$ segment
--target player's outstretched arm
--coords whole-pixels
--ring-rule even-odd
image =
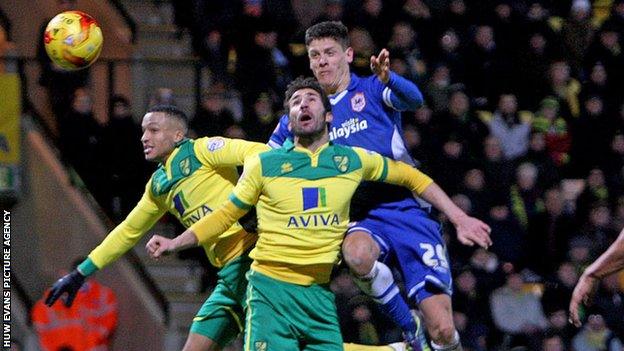
[[[581,303],[585,304],[589,304],[597,287],[599,280],[606,276],[616,272],[624,268],[624,229],[620,234],[613,244],[595,261],[591,265],[587,267],[576,285],[571,299],[569,308],[570,320],[577,327],[581,326],[579,311]]]
[[[435,183],[431,183],[419,196],[431,204],[447,216],[456,229],[458,239],[462,244],[470,246],[476,244],[486,249],[493,244],[490,237],[491,228],[479,219],[469,216],[453,203],[446,193]]]

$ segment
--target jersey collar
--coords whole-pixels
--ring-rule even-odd
[[[361,78],[351,72],[350,77],[350,81],[348,87],[344,90],[328,96],[329,99],[331,104],[334,105],[338,103],[348,92],[354,90],[358,84],[360,79]]]
[[[297,151],[299,151],[311,154],[315,154],[320,152],[328,147],[333,145],[333,141],[329,141],[329,142],[321,146],[317,151],[313,153],[307,149],[305,148],[297,148]],[[284,142],[282,146],[285,150],[285,151],[289,152],[295,149],[296,147],[293,141],[289,138],[284,141]]]

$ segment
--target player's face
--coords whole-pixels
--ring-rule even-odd
[[[320,95],[315,89],[305,88],[297,91],[293,94],[289,101],[289,119],[293,134],[299,137],[309,137],[317,135],[321,135],[326,131],[327,125],[331,120],[331,113],[327,113]]]
[[[331,38],[316,39],[311,41],[307,48],[310,62],[310,67],[315,77],[328,94],[332,94],[347,88],[350,76],[349,64],[353,61],[353,51],[350,47],[345,49],[335,40]]]
[[[146,114],[143,119],[142,124],[143,135],[141,139],[144,151],[145,159],[149,161],[164,162],[174,149],[176,144],[184,137],[184,134],[173,119],[167,117],[165,113],[161,112],[152,112]]]

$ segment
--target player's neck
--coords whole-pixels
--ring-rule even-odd
[[[313,153],[317,151],[321,147],[329,142],[329,136],[326,129],[322,134],[318,135],[308,136],[295,136],[294,141],[296,146],[304,148],[308,150]]]
[[[341,76],[339,80],[334,84],[330,86],[324,87],[325,91],[326,94],[331,95],[342,92],[343,91],[347,89],[350,83],[350,71],[347,71],[346,75]]]

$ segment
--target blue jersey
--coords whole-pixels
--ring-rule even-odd
[[[362,78],[352,73],[349,87],[342,92],[329,96],[332,106],[333,120],[330,126],[330,139],[336,143],[360,147],[377,152],[386,157],[413,165],[415,164],[406,147],[403,137],[401,122],[401,110],[414,109],[422,105],[422,95],[417,87],[391,72],[391,82],[386,86],[374,75]],[[357,220],[361,216],[365,216],[370,209],[381,206],[388,208],[403,208],[408,207],[429,208],[428,203],[416,198],[405,188],[379,183],[364,183],[356,193],[353,200],[352,217]],[[273,147],[278,147],[288,138],[293,138],[288,126],[288,115],[283,115],[268,144]],[[398,87],[391,90],[392,84]]]

